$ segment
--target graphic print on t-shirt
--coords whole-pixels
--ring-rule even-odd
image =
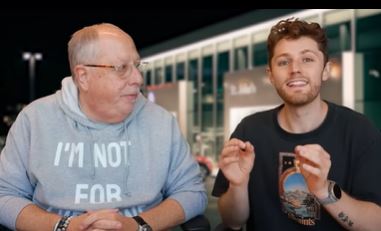
[[[310,193],[304,178],[300,172],[298,160],[296,160],[294,153],[287,153],[281,152],[279,155],[279,193],[282,205],[282,209],[288,216],[290,218],[303,225],[311,226],[315,225],[317,220],[320,219],[320,205],[317,200],[315,196]]]

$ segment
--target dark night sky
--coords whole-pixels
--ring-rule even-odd
[[[36,97],[44,96],[52,93],[59,89],[61,79],[70,74],[67,59],[67,43],[72,33],[82,27],[96,23],[105,22],[114,23],[123,29],[133,37],[138,49],[146,47],[186,33],[242,14],[250,11],[250,9],[165,9],[132,9],[128,10],[106,9],[82,9],[72,10],[64,9],[60,10],[38,9],[33,10],[17,9],[0,9],[0,19],[3,23],[0,37],[1,55],[0,98],[0,115],[6,106],[18,103],[28,103],[29,92],[28,77],[28,67],[27,62],[22,60],[22,51],[43,52],[43,60],[36,63]]]

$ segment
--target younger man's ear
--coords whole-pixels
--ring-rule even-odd
[[[330,74],[332,65],[332,62],[328,61],[325,66],[323,70],[322,76],[322,80],[325,81],[329,79],[330,78]]]
[[[266,69],[266,72],[269,79],[272,85],[274,85],[273,82],[273,76],[271,70],[272,69],[268,66]]]

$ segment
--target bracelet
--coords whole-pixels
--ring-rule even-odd
[[[58,220],[55,225],[52,231],[56,231],[59,223],[61,221],[59,220]]]
[[[66,229],[67,229],[71,219],[74,217],[71,216],[63,216],[55,225],[53,231],[66,231]]]

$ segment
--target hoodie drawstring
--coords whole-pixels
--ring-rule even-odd
[[[125,166],[125,170],[123,182],[123,193],[128,196],[131,196],[131,192],[128,191],[128,180],[130,169],[130,157],[129,159],[131,149],[132,143],[130,139],[128,126],[130,125],[126,123],[124,127],[123,125],[123,132],[125,135],[125,136],[127,143],[126,151]]]

